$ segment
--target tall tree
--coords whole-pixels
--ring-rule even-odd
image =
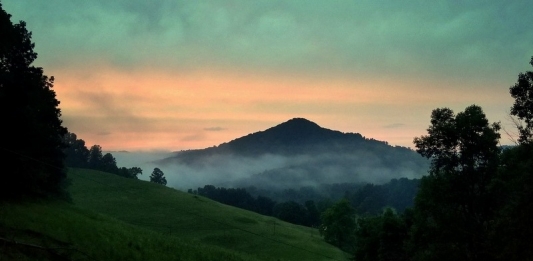
[[[91,147],[89,150],[88,167],[92,169],[102,170],[102,162],[103,154],[101,146],[96,144],[92,146]]]
[[[521,125],[517,126],[519,131],[520,137],[519,141],[522,143],[532,142],[533,134],[533,71],[527,71],[527,72],[519,74],[517,83],[510,88],[510,92],[511,96],[515,99],[513,106],[511,108],[511,115],[517,116],[519,119],[524,121],[525,125]],[[530,65],[533,66],[533,57],[531,57]]]
[[[31,33],[27,29],[24,21],[14,24],[10,21],[11,16],[2,7],[0,2],[0,118],[4,122],[0,143],[0,158],[3,168],[10,171],[2,171],[0,186],[0,197],[14,197],[26,194],[34,195],[61,194],[66,175],[63,164],[64,155],[62,150],[64,146],[62,140],[67,131],[62,125],[59,103],[53,90],[54,78],[44,75],[43,69],[32,65],[37,57],[31,37]]]
[[[415,260],[491,260],[490,249],[487,248],[487,242],[493,210],[492,205],[494,201],[489,186],[498,169],[500,152],[498,145],[500,127],[498,123],[489,124],[480,106],[472,105],[455,116],[452,110],[445,108],[433,110],[431,117],[431,125],[428,129],[428,134],[414,139],[417,152],[431,160],[430,174],[421,180],[420,189],[415,201],[416,218],[411,245],[415,254]]]
[[[162,172],[159,168],[154,168],[154,169],[150,177],[150,181],[158,184],[165,185],[167,184],[167,180],[164,176],[163,170]]]
[[[525,125],[517,125],[520,136],[520,145],[504,150],[501,157],[501,166],[498,177],[493,183],[493,189],[499,194],[498,201],[495,205],[498,209],[498,215],[494,222],[495,228],[492,237],[494,241],[492,245],[494,249],[498,249],[496,256],[501,260],[529,260],[533,255],[533,245],[530,240],[533,236],[533,226],[531,226],[531,218],[533,211],[533,160],[533,80],[533,71],[519,74],[517,83],[510,87],[510,93],[515,100],[511,110],[511,114],[518,117]],[[530,63],[533,67],[533,56]]]

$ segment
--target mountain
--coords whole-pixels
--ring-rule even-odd
[[[223,144],[205,149],[182,151],[176,153],[172,156],[155,162],[164,166],[180,166],[176,171],[186,175],[198,175],[202,177],[195,180],[205,179],[205,184],[232,186],[292,186],[296,185],[305,186],[312,186],[325,183],[364,182],[382,183],[394,178],[406,177],[411,178],[417,178],[427,173],[428,161],[409,148],[392,146],[385,142],[366,138],[357,133],[345,133],[324,128],[311,121],[301,118],[294,118],[271,128],[244,136]]]

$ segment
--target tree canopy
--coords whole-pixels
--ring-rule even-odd
[[[354,233],[356,228],[355,217],[355,211],[351,206],[349,200],[343,199],[332,206],[322,213],[321,218],[322,224],[319,231],[324,238],[326,242],[333,244],[346,251],[352,252],[355,242]]]
[[[414,232],[413,243],[415,256],[437,260],[486,260],[490,256],[486,247],[488,235],[487,225],[493,215],[492,200],[489,185],[497,173],[500,151],[498,145],[500,127],[498,123],[489,124],[480,106],[472,105],[456,115],[448,108],[437,109],[432,112],[431,125],[428,129],[428,135],[415,138],[414,142],[418,153],[432,160],[429,175],[423,178],[415,202],[415,208],[417,215],[417,226]]]
[[[163,171],[162,171],[158,168],[154,168],[154,169],[150,177],[150,182],[153,182],[158,184],[165,185],[167,184],[167,181],[165,177]]]
[[[533,137],[533,71],[526,71],[528,72],[518,74],[518,79],[516,84],[510,87],[510,92],[511,96],[515,99],[513,106],[511,108],[511,114],[517,117],[525,123],[525,126],[522,124],[517,125],[520,136],[520,143],[531,142]],[[531,57],[530,65],[533,66],[533,57]]]
[[[22,195],[37,195],[62,194],[66,176],[63,163],[64,155],[62,150],[64,146],[62,140],[67,131],[62,125],[59,103],[53,90],[54,77],[45,76],[42,68],[31,65],[37,57],[31,37],[31,33],[27,30],[25,21],[14,24],[10,21],[11,16],[2,7],[0,2],[0,118],[4,121],[0,145],[0,158],[4,169],[0,186],[0,194],[4,197],[16,197]]]

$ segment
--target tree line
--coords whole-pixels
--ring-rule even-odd
[[[408,207],[412,207],[414,198],[418,189],[419,179],[400,178],[381,185],[369,184],[352,184],[346,183],[342,184],[322,185],[322,193],[330,194],[325,189],[337,190],[341,188],[347,189],[342,193],[336,190],[335,194],[343,195],[336,198],[321,194],[316,190],[309,187],[303,187],[298,190],[290,189],[278,192],[286,197],[271,198],[266,191],[252,188],[253,194],[245,188],[232,188],[216,187],[212,185],[206,185],[195,190],[189,189],[189,193],[200,195],[225,204],[255,212],[261,214],[275,217],[290,223],[312,227],[318,227],[321,223],[320,216],[339,198],[345,198],[351,207],[361,214],[379,214],[385,207],[390,207],[402,212]]]
[[[103,154],[102,147],[99,145],[93,145],[88,150],[83,139],[78,139],[76,134],[68,132],[63,138],[63,143],[66,145],[63,151],[65,155],[65,164],[67,167],[92,169],[101,171],[132,179],[138,179],[138,175],[142,175],[142,169],[139,167],[132,167],[128,168],[124,167],[118,167],[114,156],[110,153]],[[155,167],[150,177],[150,181],[159,184],[166,185],[167,183],[163,171]]]
[[[142,175],[142,169],[139,167],[133,167],[129,168],[123,167],[118,167],[116,160],[111,153],[107,153],[103,154],[102,147],[95,144],[88,149],[85,144],[85,140],[78,139],[76,134],[68,132],[64,137],[63,141],[66,146],[64,150],[65,158],[65,165],[69,167],[78,168],[84,168],[97,170],[114,174],[127,178],[138,179],[137,175]]]

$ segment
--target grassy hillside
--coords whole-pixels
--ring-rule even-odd
[[[81,209],[71,204],[64,202],[34,202],[19,204],[0,203],[0,261],[15,260],[19,261],[30,260],[137,260],[248,260],[260,260],[237,252],[202,244],[194,244],[178,237],[166,235],[122,222],[104,215]]]
[[[194,245],[225,249],[234,253],[245,253],[237,258],[251,257],[260,260],[346,260],[346,255],[337,249],[325,243],[316,229],[293,225],[273,218],[221,204],[211,200],[148,182],[128,179],[96,171],[77,169],[72,169],[69,173],[72,183],[70,190],[75,206],[112,217],[131,225],[156,232],[163,237],[190,242]]]

